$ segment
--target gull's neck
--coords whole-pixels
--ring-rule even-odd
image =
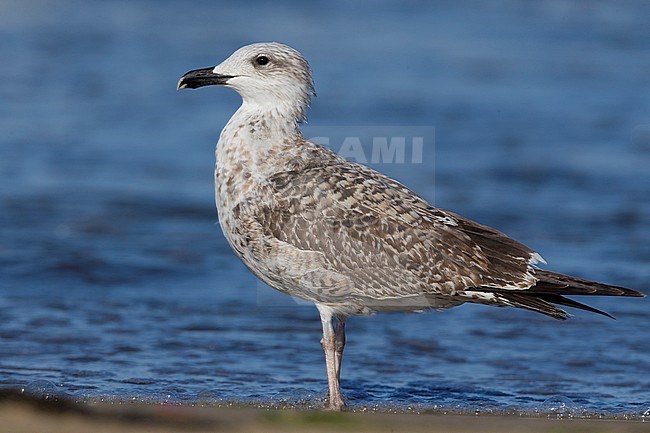
[[[249,103],[244,100],[241,106],[235,113],[224,128],[220,136],[216,151],[215,181],[218,207],[227,207],[235,204],[249,196],[256,184],[265,183],[272,174],[288,170],[287,164],[300,153],[300,146],[303,141],[296,116],[280,104],[272,106]]]
[[[231,118],[224,130],[229,129],[233,129],[241,133],[248,133],[248,141],[252,144],[255,142],[272,140],[281,142],[290,137],[300,136],[298,112],[301,111],[296,109],[289,104],[284,103],[268,104],[256,102],[250,102],[244,99],[240,107]]]
[[[236,160],[249,163],[261,163],[264,158],[275,157],[280,153],[289,151],[292,145],[302,139],[297,118],[283,105],[264,105],[249,103],[245,99],[240,108],[236,111],[222,131],[217,148],[217,163],[220,164],[219,157],[224,159],[220,162],[225,165],[235,162]]]

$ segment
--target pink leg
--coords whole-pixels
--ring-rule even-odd
[[[335,332],[336,350],[335,349],[336,356],[336,367],[337,379],[340,384],[340,377],[342,357],[345,344],[345,323],[346,317],[336,315],[336,322]]]
[[[337,355],[336,335],[332,323],[333,314],[330,308],[317,305],[321,318],[323,330],[323,337],[321,341],[325,356],[328,387],[328,395],[325,407],[326,410],[340,411],[344,404],[340,391],[339,377],[340,369],[337,369],[337,363],[340,368],[340,354]]]

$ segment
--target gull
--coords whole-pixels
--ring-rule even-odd
[[[242,98],[242,104],[222,130],[216,147],[215,196],[220,226],[228,243],[250,271],[266,284],[289,295],[313,302],[320,312],[328,387],[325,409],[340,410],[345,404],[340,391],[341,361],[345,343],[345,325],[347,317],[387,311],[417,312],[450,308],[467,302],[527,309],[562,320],[571,316],[558,305],[609,315],[563,295],[645,296],[641,292],[539,269],[538,263],[546,263],[538,253],[498,231],[432,205],[397,181],[367,167],[344,159],[326,148],[305,139],[299,128],[306,115],[314,89],[310,66],[298,51],[282,43],[253,43],[239,49],[217,66],[189,71],[180,78],[177,89],[216,85],[234,89]]]

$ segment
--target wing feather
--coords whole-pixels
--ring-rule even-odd
[[[457,305],[464,301],[529,309],[564,320],[569,315],[553,303],[605,314],[600,311],[561,296],[567,294],[642,296],[639,292],[545,271],[531,266],[544,260],[531,249],[496,230],[432,206],[412,191],[395,181],[367,167],[346,161],[325,148],[305,141],[302,155],[286,163],[286,170],[271,175],[255,196],[241,202],[235,207],[232,225],[237,233],[229,240],[248,267],[265,282],[280,290],[318,302],[357,305],[359,309],[408,311]]]
[[[521,288],[529,287],[536,281],[528,266],[534,252],[527,247],[488,227],[477,224],[452,213],[435,208],[403,185],[366,167],[346,161],[335,155],[323,155],[296,165],[296,169],[274,174],[270,179],[271,190],[268,211],[259,214],[268,235],[302,250],[322,252],[325,270],[343,275],[353,282],[350,295],[378,298],[385,298],[425,294],[440,294],[452,296],[470,287],[487,286]]]

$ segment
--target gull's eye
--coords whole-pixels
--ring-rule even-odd
[[[261,55],[255,59],[255,61],[257,64],[262,66],[267,64],[269,63],[269,59],[267,56]]]

